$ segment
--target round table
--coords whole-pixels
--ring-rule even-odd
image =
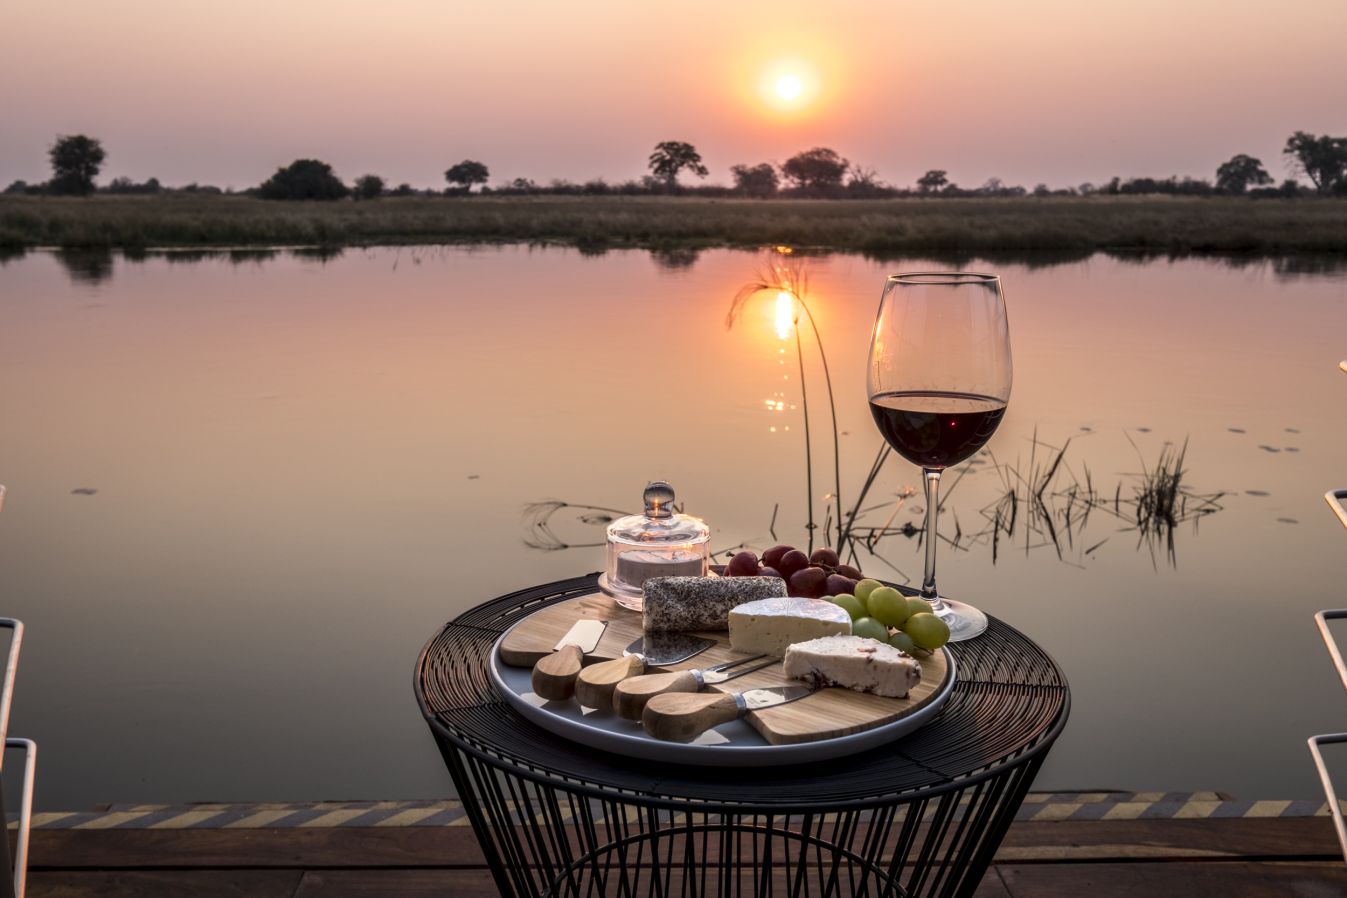
[[[477,606],[444,626],[423,648],[415,669],[415,691],[502,896],[837,896],[971,896],[1069,713],[1069,687],[1056,662],[1019,631],[994,618],[983,637],[951,645],[958,667],[956,685],[937,720],[891,745],[821,764],[746,769],[670,765],[617,756],[563,740],[519,716],[499,696],[489,681],[490,652],[497,638],[520,618],[550,604],[597,591],[595,574],[516,592]]]

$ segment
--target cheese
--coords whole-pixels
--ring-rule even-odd
[[[645,580],[643,587],[643,628],[649,632],[679,632],[728,629],[727,616],[732,608],[752,600],[786,596],[786,585],[782,579],[773,577],[661,577]]]
[[[790,645],[785,654],[783,667],[786,677],[802,680],[816,687],[839,686],[887,697],[902,698],[921,681],[921,666],[913,657],[885,643],[874,639],[847,635],[825,637]]]
[[[781,597],[749,602],[733,608],[728,616],[731,647],[736,651],[751,654],[785,655],[788,645],[824,636],[851,633],[851,618],[846,610],[831,602],[817,599],[789,597]]]

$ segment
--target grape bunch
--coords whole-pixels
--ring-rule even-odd
[[[894,647],[909,654],[925,654],[940,648],[949,641],[950,632],[947,624],[933,612],[930,604],[921,598],[905,596],[894,587],[886,586],[874,579],[861,579],[851,593],[827,597],[852,615],[852,634],[887,642]]]
[[[764,552],[760,561],[757,555],[750,551],[739,552],[731,558],[725,570],[726,576],[761,576],[778,577],[786,581],[789,596],[820,598],[830,595],[852,595],[863,576],[860,570],[853,566],[841,563],[837,552],[829,548],[818,548],[810,556],[790,545],[778,545]]]

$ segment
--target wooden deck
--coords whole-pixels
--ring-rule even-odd
[[[497,895],[469,828],[459,827],[371,827],[264,829],[75,829],[34,831],[28,895],[32,898],[193,896],[197,898],[339,898],[448,895],[460,898]],[[979,898],[1127,898],[1267,896],[1347,896],[1347,872],[1327,817],[1025,822],[1014,824],[978,894]]]

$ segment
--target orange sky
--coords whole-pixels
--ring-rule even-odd
[[[348,180],[368,171],[418,186],[443,186],[443,169],[467,157],[487,163],[494,183],[517,177],[619,180],[639,176],[654,142],[675,138],[696,144],[716,181],[729,182],[729,165],[784,160],[798,150],[824,144],[896,185],[909,185],[928,168],[943,168],[964,187],[998,176],[1009,183],[1067,185],[1119,175],[1212,175],[1216,165],[1240,151],[1259,156],[1278,179],[1286,174],[1279,150],[1292,130],[1347,134],[1346,4],[1340,0],[1282,0],[1274,8],[1247,0],[1137,0],[1105,6],[1073,0],[777,3],[694,0],[660,8],[627,0],[448,2],[442,0],[133,1],[112,3],[15,0],[0,17],[6,37],[0,67],[0,182],[47,177],[45,150],[57,133],[87,133],[102,139],[109,155],[103,175],[246,187],[300,155],[322,158]],[[791,59],[803,73],[813,100],[793,115],[769,108],[758,89],[766,72]]]

